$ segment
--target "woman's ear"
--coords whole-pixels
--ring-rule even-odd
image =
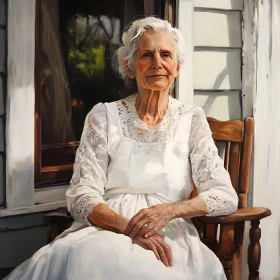
[[[127,59],[125,62],[124,60],[124,67],[127,74],[130,79],[134,79],[135,77],[131,69],[129,67]]]

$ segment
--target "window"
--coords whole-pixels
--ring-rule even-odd
[[[142,1],[136,0],[92,1],[80,0],[78,5],[76,0],[37,0],[36,15],[35,81],[35,184],[36,188],[52,185],[68,183],[72,173],[72,167],[82,131],[85,117],[94,105],[100,102],[110,102],[130,94],[136,90],[126,88],[123,83],[113,71],[111,65],[113,52],[117,48],[123,28],[134,19],[149,15],[155,14],[160,17],[168,18],[174,23],[175,1],[167,0]]]
[[[39,98],[41,86],[40,81],[40,30],[42,22],[41,13],[41,0],[29,1],[9,1],[7,12],[7,60],[6,107],[5,118],[6,144],[5,185],[6,209],[0,209],[0,216],[7,216],[52,210],[66,205],[65,198],[65,184],[69,179],[60,185],[53,174],[52,184],[57,186],[50,188],[47,180],[43,181],[42,171],[49,170],[42,170],[41,157],[41,128]],[[183,34],[186,43],[187,59],[185,66],[181,67],[180,76],[176,84],[176,97],[185,102],[192,103],[192,63],[193,43],[192,38],[193,6],[192,1],[181,0],[177,1],[165,0],[143,0],[145,15],[158,14],[163,15],[174,22],[174,3],[178,3],[176,15],[178,19],[177,25]],[[36,190],[35,188],[34,174],[36,179]],[[56,174],[54,170],[49,173]],[[131,0],[125,0],[131,4]]]

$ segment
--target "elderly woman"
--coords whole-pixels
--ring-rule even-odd
[[[112,103],[98,104],[91,110],[86,119],[83,133],[77,153],[71,185],[66,194],[68,208],[75,220],[71,228],[63,233],[57,240],[41,249],[29,260],[16,269],[7,279],[91,279],[102,280],[117,279],[124,280],[137,279],[141,280],[174,279],[226,279],[221,264],[217,258],[200,240],[197,232],[190,218],[197,216],[230,214],[236,210],[238,199],[212,139],[210,130],[202,109],[184,104],[170,96],[169,92],[184,60],[184,45],[181,34],[167,22],[153,17],[134,21],[122,36],[123,45],[117,50],[118,70],[125,82],[136,80],[138,92],[124,99]],[[196,198],[188,199],[193,188],[192,179],[200,193]]]

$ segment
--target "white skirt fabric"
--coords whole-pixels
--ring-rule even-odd
[[[43,247],[30,258],[14,270],[5,280],[78,280],[87,280],[91,279],[98,280],[187,280],[226,280],[223,269],[220,262],[213,252],[206,247],[200,240],[195,228],[190,219],[175,219],[164,229],[160,233],[164,238],[165,242],[171,246],[173,261],[173,266],[167,267],[157,259],[152,251],[146,250],[136,244],[132,244],[131,238],[93,226],[87,226],[83,228],[74,230],[75,224],[60,237],[50,244]],[[133,217],[140,209],[167,202],[165,198],[152,194],[120,194],[112,195],[107,201],[107,205],[116,212],[128,218]]]

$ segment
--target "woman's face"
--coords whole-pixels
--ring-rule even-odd
[[[179,72],[179,66],[177,63],[175,52],[175,45],[174,41],[170,36],[170,35],[164,32],[157,32],[151,31],[146,33],[137,41],[137,47],[136,56],[131,70],[132,74],[136,79],[139,90],[144,89],[160,91],[164,91],[170,87],[177,76]]]

